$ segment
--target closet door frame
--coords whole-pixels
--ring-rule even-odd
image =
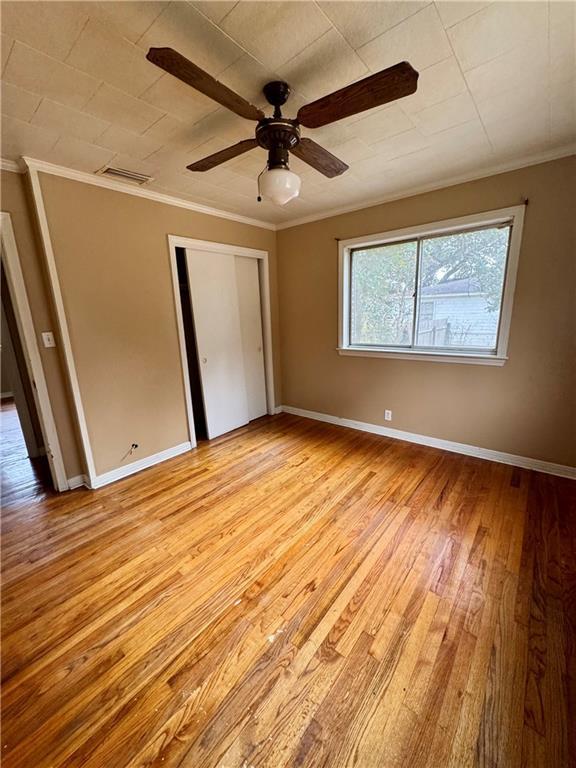
[[[232,245],[188,238],[175,235],[168,235],[168,240],[175,310],[179,342],[183,385],[185,394],[188,422],[188,429],[192,445],[196,445],[192,401],[190,387],[186,347],[178,278],[176,255],[176,248],[190,249],[212,253],[221,253],[257,259],[259,276],[264,354],[264,363],[266,386],[267,414],[271,415],[276,412],[274,390],[273,351],[271,317],[269,265],[269,255],[267,251]]]

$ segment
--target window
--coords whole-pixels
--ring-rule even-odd
[[[500,364],[505,361],[514,285],[523,218],[523,206],[420,227],[340,243],[340,353]]]

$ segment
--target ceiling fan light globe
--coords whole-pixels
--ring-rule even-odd
[[[284,168],[272,168],[264,172],[260,178],[260,193],[261,197],[278,205],[284,205],[299,195],[301,186],[301,179],[296,173]]]

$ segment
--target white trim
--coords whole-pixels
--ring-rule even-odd
[[[77,181],[135,196],[148,199],[165,204],[182,208],[207,215],[214,216],[269,230],[275,230],[275,224],[251,218],[238,214],[214,208],[156,191],[113,180],[97,174],[92,174],[72,169],[24,156],[22,158],[28,169]]]
[[[68,478],[68,489],[73,490],[82,486],[88,487],[88,481],[85,475],[80,475]]]
[[[522,238],[526,205],[522,205],[512,209],[502,209],[512,211],[512,227],[508,250],[508,253],[500,311],[499,324],[497,335],[497,348],[496,353],[497,357],[505,358],[507,353],[512,316],[514,297]]]
[[[521,456],[419,434],[390,428],[379,425],[339,417],[332,415],[284,405],[280,409],[287,413],[298,416],[392,438],[491,461],[497,462],[567,478],[576,479],[576,467],[558,464],[528,457]]]
[[[394,349],[375,349],[359,347],[337,348],[339,355],[345,356],[364,357],[383,358],[432,362],[457,363],[496,366],[503,366],[509,358],[493,355],[485,355],[465,353],[452,354],[448,352],[432,351],[426,353],[412,349],[406,349],[401,351]]]
[[[261,291],[262,319],[262,326],[264,350],[264,359],[266,384],[267,410],[269,415],[274,414],[276,405],[274,377],[274,368],[273,347],[271,313],[271,298],[269,265],[268,252],[258,262],[260,268],[259,271]]]
[[[271,314],[270,286],[269,281],[269,255],[267,251],[209,241],[200,240],[169,234],[168,239],[170,254],[170,261],[180,349],[181,353],[181,362],[187,406],[190,439],[193,445],[196,445],[193,417],[193,407],[190,390],[185,336],[181,310],[176,258],[176,247],[214,253],[222,253],[258,259],[261,294],[264,356],[267,404],[267,411],[271,416],[276,412],[275,401]]]
[[[386,244],[413,238],[450,233],[456,230],[474,229],[479,226],[484,226],[504,224],[512,220],[514,224],[519,216],[522,224],[525,204],[498,209],[485,211],[445,220],[429,222],[394,230],[380,232],[339,241],[339,246],[345,248],[357,248],[381,243]]]
[[[519,160],[501,163],[467,174],[458,175],[439,181],[408,188],[399,193],[377,198],[369,199],[362,202],[336,208],[323,212],[302,217],[277,224],[275,228],[278,231],[338,216],[342,214],[363,210],[390,202],[405,199],[419,195],[486,178],[567,157],[576,154],[576,144],[572,143],[559,148]]]
[[[267,259],[269,255],[267,251],[225,243],[221,243],[210,241],[195,239],[182,236],[173,235],[169,235],[169,243],[175,247],[189,248],[197,250],[221,253],[225,253],[259,259]]]
[[[89,488],[96,489],[136,473],[191,450],[193,446],[189,441],[180,444],[126,465],[95,476],[87,484]]]
[[[489,365],[504,365],[506,361],[514,295],[523,228],[525,205],[521,205],[477,213],[461,217],[343,240],[338,242],[338,353],[360,356],[457,363],[462,362]],[[353,249],[376,244],[388,244],[405,240],[474,229],[479,226],[486,226],[511,223],[511,232],[508,250],[498,329],[497,348],[494,354],[477,351],[433,350],[418,348],[367,348],[351,344],[349,336],[350,322],[350,256]]]
[[[187,416],[188,430],[190,442],[194,448],[197,444],[194,421],[193,408],[189,376],[188,357],[186,347],[186,340],[184,330],[177,263],[175,246],[172,246],[171,241],[172,236],[168,235],[168,239],[174,306],[176,317],[177,331],[181,361],[181,372],[185,398]]]
[[[41,359],[24,280],[10,214],[3,211],[0,215],[0,235],[3,247],[4,265],[15,316],[31,383],[45,447],[49,462],[54,487],[60,491],[68,490],[68,486],[61,449]]]
[[[548,162],[576,154],[576,144],[572,143],[558,148],[525,158],[496,164],[472,173],[458,175],[439,181],[408,188],[399,193],[366,200],[362,202],[327,210],[322,212],[276,224],[205,206],[178,197],[143,189],[136,188],[104,178],[100,184],[96,177],[88,173],[25,157],[21,158],[26,165],[35,164],[38,170],[76,180],[159,201],[168,204],[268,229],[274,232],[368,208],[465,183]],[[18,162],[1,158],[1,166],[3,170],[20,173],[24,173]]]
[[[33,198],[48,270],[49,282],[54,303],[62,342],[64,355],[82,444],[86,463],[88,482],[91,484],[96,476],[96,470],[89,435],[72,348],[69,330],[63,300],[55,257],[37,168],[35,164],[28,164],[28,172],[31,183]]]
[[[0,158],[0,169],[3,171],[17,173],[23,173],[25,172],[16,161],[11,160],[3,158]]]
[[[0,399],[5,399],[14,397],[14,393],[11,391],[7,392],[4,392],[0,393]]]
[[[92,174],[25,157],[21,159],[27,164],[34,163],[39,170],[49,173],[139,196],[157,200],[164,203],[264,228],[274,231],[278,231],[364,209],[473,181],[567,157],[576,154],[576,144],[572,143],[559,148],[521,159],[496,164],[472,173],[457,175],[438,182],[433,182],[409,188],[399,193],[366,200],[352,205],[335,208],[322,212],[276,224],[205,206],[174,196],[143,189],[138,189],[107,179],[100,184]],[[3,170],[20,173],[25,172],[16,161],[1,158],[1,166]]]

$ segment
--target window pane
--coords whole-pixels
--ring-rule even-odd
[[[466,232],[423,240],[421,244],[421,255],[418,322],[415,345],[421,347],[440,347],[489,350],[493,352],[496,348],[502,295],[510,231],[510,226]]]
[[[351,345],[411,346],[412,341],[414,312],[414,297],[416,281],[417,241],[412,241],[366,249],[353,251],[351,262]]]

